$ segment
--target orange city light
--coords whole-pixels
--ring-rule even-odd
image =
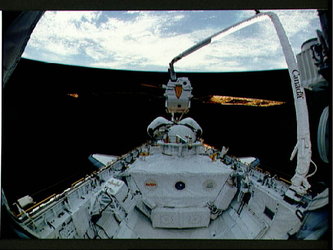
[[[78,98],[79,97],[78,93],[68,93],[67,95],[74,98]]]
[[[266,107],[280,105],[284,104],[286,102],[261,99],[252,98],[240,97],[225,96],[213,95],[212,97],[211,95],[207,102],[210,103],[219,103],[223,105],[238,105],[247,106]]]

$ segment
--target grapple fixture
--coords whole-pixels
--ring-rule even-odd
[[[171,80],[170,79],[166,86],[165,84],[164,86],[165,90],[166,103],[165,101],[166,112],[172,114],[172,116],[177,113],[179,114],[183,114],[188,112],[191,104],[190,100],[192,97],[192,87],[190,82],[188,78],[186,77],[182,77],[177,79],[176,81]]]

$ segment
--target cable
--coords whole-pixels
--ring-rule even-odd
[[[317,166],[313,161],[312,159],[311,162],[315,167],[315,170],[310,174],[305,177],[306,178],[308,178],[314,175],[317,171],[318,167]]]

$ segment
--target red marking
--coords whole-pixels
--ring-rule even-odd
[[[182,85],[176,85],[174,91],[175,89],[175,94],[178,99],[179,99],[182,93],[183,87],[182,89]]]
[[[155,183],[145,183],[146,186],[157,186],[157,184]]]

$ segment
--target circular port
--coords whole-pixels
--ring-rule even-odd
[[[185,187],[185,183],[181,181],[177,181],[179,182],[176,182],[175,187],[177,190],[183,190]]]

